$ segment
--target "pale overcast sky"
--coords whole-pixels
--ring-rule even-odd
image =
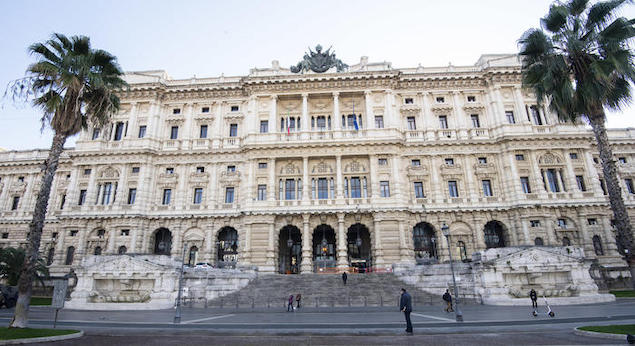
[[[0,61],[0,85],[3,94],[8,81],[24,76],[25,69],[33,60],[25,51],[31,43],[47,40],[53,32],[91,37],[93,47],[107,50],[118,57],[119,62],[125,71],[164,69],[174,78],[241,75],[246,75],[252,67],[269,67],[272,60],[279,60],[281,65],[287,67],[298,62],[308,47],[319,43],[326,47],[332,45],[340,59],[349,64],[356,64],[362,56],[369,56],[370,61],[391,61],[394,67],[445,66],[450,62],[454,65],[473,65],[482,53],[516,53],[518,39],[524,31],[539,24],[539,18],[547,12],[551,0],[489,0],[341,1],[146,1],[27,0],[23,1],[1,1],[0,6],[0,29],[4,33]],[[40,134],[39,112],[29,107],[16,107],[7,99],[0,101],[0,148],[15,150],[50,147],[50,131]],[[609,127],[635,127],[635,107],[631,106],[622,113],[609,116]],[[635,15],[635,5],[624,10],[623,15],[632,19]],[[75,145],[72,139],[66,146]]]

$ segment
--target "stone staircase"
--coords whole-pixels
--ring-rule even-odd
[[[441,304],[441,298],[419,290],[401,281],[393,273],[369,273],[367,274],[349,274],[347,284],[343,284],[340,274],[315,274],[295,275],[261,274],[242,289],[208,302],[208,307],[219,308],[277,308],[286,307],[289,295],[302,294],[301,306],[316,308],[331,307],[397,307],[401,287],[405,288],[413,297],[413,305],[420,305]]]

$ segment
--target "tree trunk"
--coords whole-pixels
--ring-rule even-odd
[[[21,271],[18,283],[18,290],[19,294],[13,318],[9,326],[11,328],[27,328],[28,314],[36,265],[39,257],[39,250],[42,232],[44,225],[51,187],[63,148],[67,136],[62,134],[56,133],[53,139],[50,151],[47,159],[43,165],[43,174],[31,223],[29,225],[29,232],[24,264]]]
[[[604,177],[609,196],[610,205],[613,212],[616,231],[616,241],[619,249],[625,260],[628,264],[632,275],[635,271],[633,267],[635,264],[635,259],[633,256],[633,238],[632,229],[629,216],[622,198],[622,191],[619,184],[616,166],[611,148],[608,139],[605,126],[605,115],[604,110],[600,108],[589,118],[597,143],[599,153],[602,163]],[[635,278],[631,276],[631,284],[635,289]]]

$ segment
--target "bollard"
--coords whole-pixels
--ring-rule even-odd
[[[317,297],[315,297],[315,307],[318,308],[319,302],[319,298]]]
[[[367,305],[367,296],[364,296],[364,307],[368,306]]]
[[[252,310],[256,309],[255,308],[255,298],[252,298]]]
[[[223,298],[221,298],[220,303],[220,309],[223,309],[224,305],[224,301]]]
[[[208,300],[206,297],[204,298],[205,300],[204,306],[206,310],[208,307]]]

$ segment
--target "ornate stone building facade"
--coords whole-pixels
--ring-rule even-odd
[[[122,107],[110,127],[81,133],[74,148],[65,150],[54,182],[42,244],[42,254],[55,272],[65,272],[87,254],[143,253],[168,254],[193,263],[206,262],[220,266],[248,265],[264,272],[308,273],[332,267],[387,267],[397,263],[431,263],[448,261],[448,245],[439,228],[446,223],[452,235],[451,253],[467,261],[474,252],[494,247],[534,245],[583,247],[586,256],[607,267],[624,265],[617,253],[608,202],[592,133],[586,127],[560,123],[554,114],[537,105],[534,95],[520,86],[520,66],[515,55],[483,55],[474,66],[394,69],[390,63],[369,63],[367,57],[338,73],[334,67],[324,73],[293,73],[274,62],[272,68],[252,69],[248,76],[174,80],[162,71],[131,72],[125,76],[131,88],[121,94]],[[0,246],[24,245],[39,183],[39,172],[46,150],[0,152]],[[635,205],[635,129],[610,130],[627,205],[632,212]]]

